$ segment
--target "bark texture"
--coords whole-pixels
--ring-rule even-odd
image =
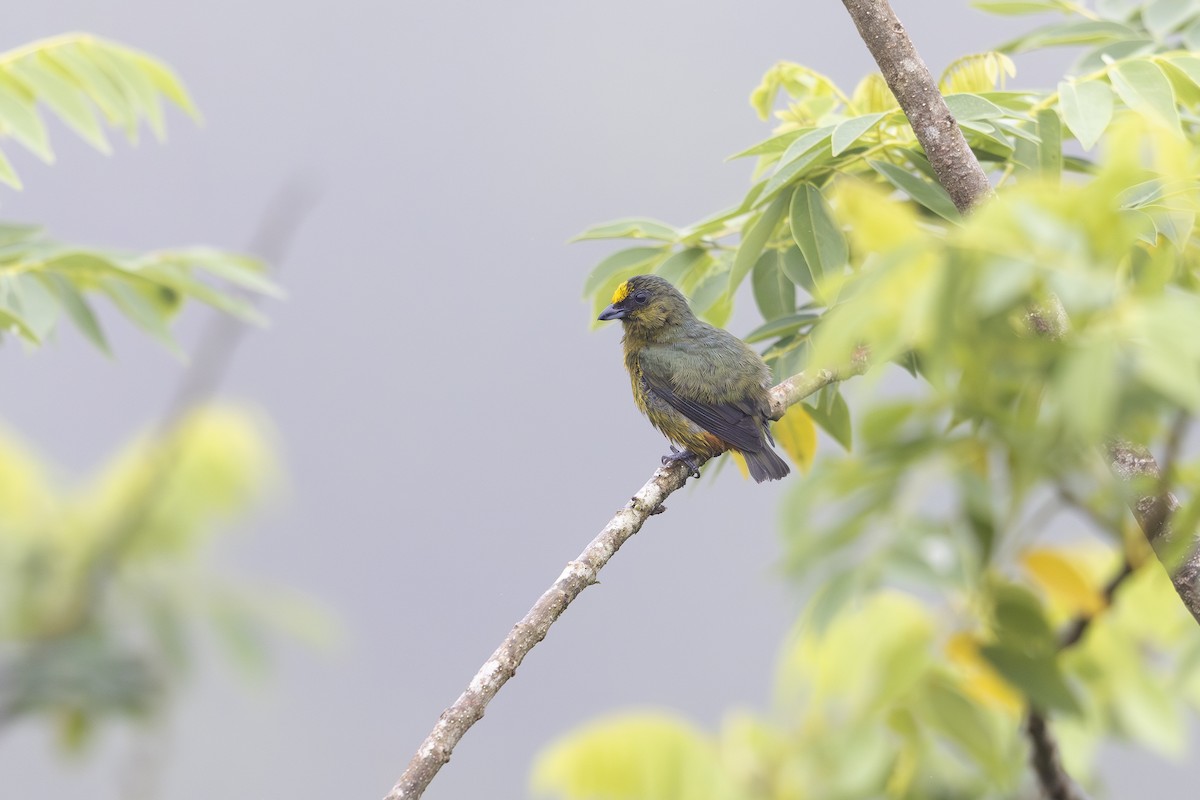
[[[624,543],[637,533],[648,518],[664,510],[662,504],[668,496],[686,483],[690,470],[682,463],[676,462],[659,468],[632,498],[609,522],[577,558],[569,563],[551,587],[544,593],[486,661],[457,700],[444,711],[385,800],[412,800],[419,798],[440,769],[449,761],[455,747],[469,728],[482,718],[488,703],[514,674],[528,653],[545,638],[550,628],[577,596],[596,581],[598,574]],[[837,370],[818,370],[797,374],[771,389],[772,408],[777,419],[790,406],[815,393],[825,386],[864,371],[866,367],[866,351],[859,351],[852,364]]]
[[[960,212],[965,213],[991,194],[991,186],[985,173],[967,144],[961,130],[938,89],[937,84],[896,15],[885,0],[842,0],[888,85],[907,117],[938,178]]]
[[[1155,458],[1145,447],[1122,440],[1111,440],[1106,447],[1111,471],[1124,483],[1139,488],[1130,502],[1130,507],[1141,529],[1166,569],[1182,602],[1200,624],[1200,549],[1194,539],[1184,542],[1177,541],[1171,522],[1180,504],[1168,487],[1169,475],[1162,474]]]

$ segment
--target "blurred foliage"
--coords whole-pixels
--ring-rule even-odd
[[[1062,565],[1085,584],[1102,580],[1113,565],[1109,554],[1079,549],[1028,550],[1019,574],[945,607],[892,589],[874,593],[821,625],[806,615],[786,645],[779,662],[771,711],[766,714],[731,711],[715,733],[663,712],[628,712],[588,723],[542,751],[532,770],[534,794],[573,798],[640,798],[644,800],[749,800],[753,798],[1006,798],[1036,795],[1026,763],[1026,743],[1020,730],[1023,697],[982,654],[997,638],[1016,604],[1035,613],[1044,606],[1052,623],[1086,608],[1087,600],[1072,595],[1071,583],[1046,564]],[[1112,733],[1167,754],[1180,754],[1185,707],[1200,708],[1200,680],[1191,668],[1200,656],[1194,621],[1179,602],[1169,581],[1154,564],[1135,572],[1116,607],[1098,619],[1081,646],[1062,655],[1062,673],[1087,704],[1059,718],[1055,727],[1068,773],[1086,782],[1093,781],[1097,745]],[[981,619],[971,608],[980,603],[988,609]]]
[[[0,724],[33,715],[52,720],[67,745],[80,745],[98,725],[116,716],[149,717],[160,711],[195,658],[196,641],[204,629],[239,665],[257,672],[267,663],[272,633],[281,630],[319,640],[328,628],[322,616],[289,594],[232,582],[205,569],[203,554],[216,535],[246,513],[277,478],[277,468],[259,416],[235,407],[215,406],[192,411],[171,430],[138,438],[82,485],[68,487],[9,432],[0,432],[0,639]]]
[[[1001,15],[1056,13],[1057,18],[990,52],[959,58],[941,76],[940,86],[972,149],[996,185],[996,196],[964,220],[942,188],[880,75],[869,75],[849,91],[804,65],[777,63],[751,95],[751,106],[774,125],[771,137],[737,155],[755,160],[752,186],[738,204],[685,227],[635,217],[595,226],[577,238],[638,240],[601,261],[584,285],[597,308],[631,274],[653,271],[681,286],[703,318],[724,325],[746,279],[763,322],[745,340],[761,344],[778,380],[809,368],[839,367],[864,345],[871,353],[872,371],[847,387],[830,386],[803,404],[808,417],[839,445],[793,484],[782,513],[788,574],[810,597],[799,632],[784,656],[772,718],[731,717],[717,737],[671,717],[633,716],[600,722],[549,747],[533,770],[536,790],[566,798],[1010,797],[1030,787],[1020,720],[1030,705],[1048,714],[1073,777],[1093,782],[1098,743],[1123,738],[1167,755],[1183,752],[1186,709],[1200,701],[1195,676],[1200,637],[1126,510],[1130,497],[1163,487],[1118,485],[1099,454],[1114,435],[1152,446],[1183,505],[1174,522],[1178,541],[1188,546],[1200,518],[1195,455],[1187,449],[1187,423],[1200,409],[1200,247],[1195,226],[1200,197],[1200,11],[1198,0],[980,2],[973,5]],[[1083,51],[1061,83],[1049,91],[1015,88],[1015,54],[1061,45]],[[1095,619],[1080,642],[1064,648],[1062,634],[1073,619]],[[1104,588],[1125,562],[1137,567],[1108,602]],[[693,774],[711,775],[706,792],[693,789]],[[1063,335],[1036,335],[1038,325]]]
[[[201,636],[216,640],[242,669],[258,673],[267,665],[272,632],[284,631],[316,640],[328,637],[328,621],[292,594],[229,580],[205,567],[204,553],[216,534],[246,514],[275,480],[278,472],[263,420],[243,409],[215,405],[178,414],[132,443],[82,485],[68,485],[12,433],[0,429],[0,726],[35,717],[52,723],[65,750],[79,750],[99,727],[116,719],[152,720],[160,716],[193,662]],[[67,245],[48,240],[37,226],[0,224],[0,329],[36,346],[53,334],[61,317],[68,317],[94,345],[107,353],[108,343],[88,297],[100,295],[148,334],[176,350],[168,325],[186,299],[198,300],[242,320],[262,324],[263,318],[246,294],[278,296],[279,291],[256,260],[200,246],[138,254]],[[121,129],[133,144],[143,123],[163,138],[163,97],[196,118],[191,99],[169,68],[149,55],[87,35],[70,35],[36,42],[0,56],[0,140],[13,139],[48,163],[54,159],[40,110],[46,108],[94,147],[109,153],[104,124]],[[10,161],[0,152],[0,181],[21,188]]]
[[[48,240],[37,226],[0,224],[0,330],[36,345],[47,339],[64,315],[96,346],[107,352],[108,343],[88,296],[102,295],[129,320],[178,353],[168,326],[185,299],[197,300],[260,325],[263,317],[233,289],[277,296],[280,292],[265,274],[263,265],[249,257],[198,247],[139,254],[65,244]],[[121,130],[130,143],[136,143],[143,123],[161,140],[165,135],[163,98],[198,120],[198,114],[184,86],[167,65],[147,54],[87,34],[72,34],[38,41],[0,55],[0,143],[13,139],[48,164],[54,159],[40,108],[47,109],[103,154],[111,152],[104,124]],[[22,185],[8,159],[0,149],[0,181],[18,189]]]

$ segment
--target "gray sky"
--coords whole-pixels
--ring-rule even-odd
[[[62,239],[143,248],[198,242],[243,247],[269,198],[293,176],[321,183],[325,194],[298,237],[282,276],[291,298],[267,308],[274,325],[245,343],[226,394],[259,405],[273,417],[290,478],[288,495],[216,555],[223,569],[296,587],[323,601],[345,625],[345,643],[328,655],[285,644],[273,679],[249,688],[224,665],[201,670],[170,726],[162,786],[168,798],[374,798],[386,793],[427,730],[515,621],[653,470],[666,444],[634,410],[614,328],[589,333],[589,307],[578,298],[583,278],[607,246],[564,243],[589,223],[636,213],[685,224],[742,195],[751,165],[723,159],[769,134],[746,101],[764,71],[780,58],[804,62],[850,87],[871,65],[840,2],[411,3],[212,0],[205,3],[43,1],[9,8],[1,48],[69,30],[94,32],[155,53],[177,67],[206,117],[202,128],[172,113],[168,141],[100,156],[52,125],[58,163],[50,168],[8,146],[28,189],[0,192],[3,218],[45,222]],[[786,486],[743,483],[730,472],[700,491],[684,491],[623,550],[523,666],[430,789],[428,798],[523,797],[529,763],[539,746],[583,720],[614,709],[653,706],[677,709],[708,725],[732,707],[764,708],[777,648],[799,603],[773,571],[780,551],[775,512]],[[6,347],[3,419],[70,472],[86,472],[161,410],[183,366],[123,324],[113,323],[117,360],[104,360],[72,332],[34,355]],[[45,730],[27,725],[0,741],[0,776],[6,797],[113,797],[129,742],[113,736],[77,765],[53,757]],[[895,6],[936,74],[954,57],[1001,41],[1019,25],[950,3],[897,0]],[[1112,770],[1114,797],[1140,786],[1163,766],[1143,755]],[[1018,59],[1019,79],[1051,81],[1043,60]],[[730,327],[745,334],[755,319],[746,302]]]

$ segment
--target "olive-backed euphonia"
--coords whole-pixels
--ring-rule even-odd
[[[637,406],[674,445],[664,462],[683,461],[696,473],[698,458],[709,459],[727,450],[737,450],[743,457],[755,482],[780,479],[789,473],[789,467],[773,450],[769,427],[770,405],[768,390],[771,372],[760,356],[737,337],[702,321],[693,314],[684,296],[665,279],[651,275],[638,275],[622,283],[614,293],[611,304],[599,315],[600,320],[620,319],[624,325],[623,351]]]

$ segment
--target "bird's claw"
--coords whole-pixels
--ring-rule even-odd
[[[689,477],[696,478],[700,477],[699,465],[696,461],[696,456],[689,450],[680,450],[671,444],[671,453],[663,456],[661,461],[664,466],[669,466],[675,463],[681,462],[687,466],[689,470]]]

